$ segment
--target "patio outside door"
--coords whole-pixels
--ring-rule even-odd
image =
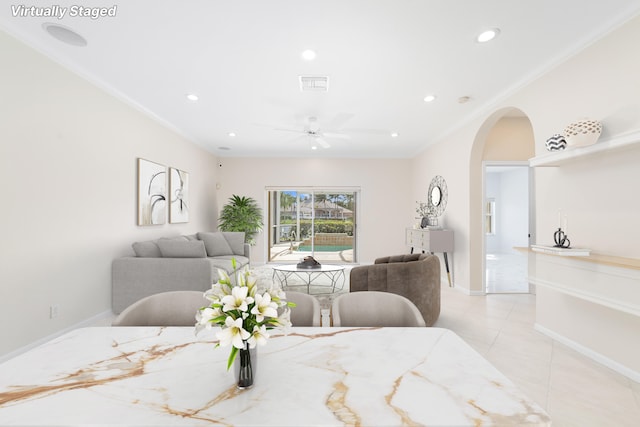
[[[358,196],[358,189],[329,189],[325,188],[299,189],[268,189],[269,213],[269,262],[286,263],[296,263],[306,256],[312,256],[322,264],[343,264],[356,262],[356,207]]]

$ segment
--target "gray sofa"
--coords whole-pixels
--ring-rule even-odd
[[[147,296],[162,292],[185,290],[205,291],[218,280],[218,269],[224,269],[233,279],[237,270],[249,265],[250,259],[250,246],[244,242],[245,237],[243,232],[200,232],[196,234],[133,243],[134,256],[115,259],[112,264],[112,311],[117,314],[133,303]],[[232,259],[236,260],[236,271],[232,267]]]
[[[440,313],[441,291],[440,262],[437,256],[429,254],[413,254],[385,257],[376,259],[373,265],[354,267],[350,273],[350,291],[383,291],[401,295],[412,301],[421,313],[427,326],[432,326],[438,318]]]

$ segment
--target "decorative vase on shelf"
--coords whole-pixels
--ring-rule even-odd
[[[566,149],[567,142],[564,136],[559,134],[555,134],[546,140],[546,149],[549,151],[558,151]]]
[[[586,119],[582,119],[569,125],[565,128],[564,134],[566,141],[568,147],[579,147],[588,146],[596,143],[602,131],[602,125],[599,121]]]
[[[420,228],[424,229],[425,227],[426,229],[429,224],[429,220],[428,217],[422,217],[420,225]]]
[[[256,373],[257,363],[257,347],[250,349],[249,344],[245,342],[245,349],[239,349],[235,360],[234,361],[234,374],[237,386],[240,389],[244,389],[252,387],[254,383],[254,378]]]

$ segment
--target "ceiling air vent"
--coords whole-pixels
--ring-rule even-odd
[[[299,76],[300,86],[301,91],[317,91],[324,92],[328,91],[328,76]]]

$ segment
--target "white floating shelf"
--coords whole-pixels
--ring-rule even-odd
[[[560,248],[553,246],[531,245],[531,249],[535,252],[537,252],[555,255],[564,256],[589,256],[591,251],[590,249],[580,248]]]
[[[568,148],[564,150],[556,151],[529,159],[529,163],[530,167],[557,166],[567,163],[581,157],[589,156],[607,151],[611,151],[623,149],[640,143],[640,130],[631,132],[608,139],[600,141],[592,145],[584,147],[580,147]]]

